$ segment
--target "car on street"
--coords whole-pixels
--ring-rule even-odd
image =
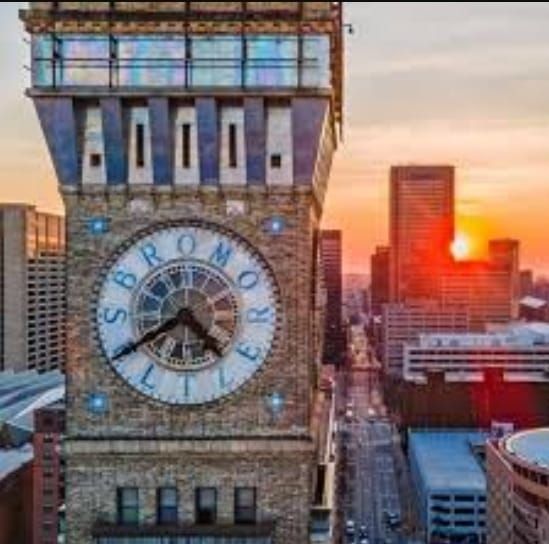
[[[350,538],[354,538],[356,530],[355,529],[355,524],[354,520],[347,520],[345,528],[345,532],[346,536]]]
[[[362,525],[359,530],[359,538],[362,539],[367,539],[368,537],[368,530],[366,526],[364,525]]]
[[[398,528],[401,524],[401,518],[399,514],[395,512],[386,511],[384,514],[385,514],[385,519],[387,526],[393,529]]]

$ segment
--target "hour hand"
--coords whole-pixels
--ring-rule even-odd
[[[204,345],[204,350],[213,352],[216,356],[221,357],[223,354],[218,342],[215,338],[208,334],[208,333],[201,323],[195,318],[192,312],[188,310],[184,310],[180,315],[182,324],[190,329],[197,337],[203,341]]]
[[[138,341],[127,346],[113,357],[112,362],[115,362],[128,356],[134,353],[142,346],[150,343],[157,339],[160,336],[169,332],[174,329],[180,324],[180,318],[177,316],[169,320],[157,328],[147,333]]]
[[[206,334],[203,338],[204,346],[205,351],[210,351],[218,357],[222,357],[223,354],[218,342],[215,338],[210,335]]]

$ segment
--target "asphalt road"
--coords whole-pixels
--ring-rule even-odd
[[[346,505],[347,519],[353,519],[358,529],[363,525],[367,527],[369,544],[397,544],[401,541],[398,535],[387,527],[385,512],[392,512],[401,517],[400,497],[397,476],[397,468],[394,457],[395,442],[398,438],[391,424],[384,420],[384,416],[377,416],[382,406],[376,399],[378,387],[375,373],[361,372],[356,373],[348,392],[348,402],[353,404],[353,420],[345,423],[347,442],[347,490]],[[359,542],[358,536],[354,539],[348,537],[347,542]]]
[[[347,380],[346,404],[352,407],[352,417],[345,417],[343,422],[344,438],[347,462],[344,506],[345,520],[354,520],[357,530],[364,525],[367,529],[369,544],[421,544],[421,539],[412,538],[417,528],[415,506],[415,493],[412,486],[406,459],[401,448],[400,439],[396,428],[389,419],[384,405],[379,375],[380,365],[376,360],[363,332],[363,327],[358,326],[353,329],[351,346],[355,369],[349,373]],[[395,513],[403,522],[400,530],[391,530],[386,523],[386,512]],[[353,538],[345,538],[348,544],[361,544],[358,534]]]

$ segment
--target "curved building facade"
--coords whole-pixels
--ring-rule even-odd
[[[487,456],[488,478],[488,544],[543,544],[547,542],[547,523],[549,508],[549,429],[522,432],[505,438],[498,442],[492,442],[488,445]]]

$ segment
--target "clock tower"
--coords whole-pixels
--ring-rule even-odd
[[[319,375],[322,354],[318,257],[318,232],[333,154],[337,146],[342,110],[342,2],[33,2],[21,15],[32,42],[32,84],[27,94],[33,99],[66,205],[68,242],[68,313],[66,474],[68,542],[72,544],[307,544],[314,524],[312,505],[323,496],[326,454]]]

